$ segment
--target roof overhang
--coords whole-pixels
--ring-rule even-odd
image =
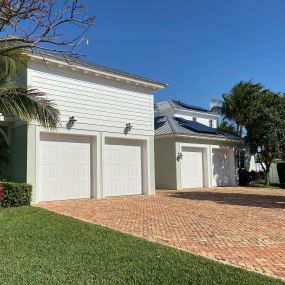
[[[61,68],[68,68],[74,71],[81,72],[87,75],[92,75],[97,77],[101,77],[105,79],[114,80],[118,82],[129,84],[146,88],[154,90],[160,90],[166,88],[167,84],[150,80],[145,78],[111,69],[102,67],[102,66],[94,67],[83,62],[71,60],[48,54],[32,53],[28,53],[31,62],[36,62],[48,65],[58,66],[56,67]]]
[[[241,140],[237,139],[222,138],[218,137],[206,136],[185,135],[186,134],[167,134],[163,135],[155,135],[155,139],[173,138],[180,138],[203,139],[212,141],[216,141],[229,142],[240,144],[244,144],[244,140],[242,138]]]

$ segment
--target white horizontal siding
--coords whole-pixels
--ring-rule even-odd
[[[60,68],[50,67],[33,63],[28,66],[28,86],[39,90],[46,93],[57,105],[60,111],[62,125],[64,128],[70,116],[74,116],[77,121],[72,129],[76,129],[92,131],[101,131],[123,133],[126,123],[131,123],[133,126],[131,133],[135,135],[153,135],[153,96],[147,88],[142,89],[132,85],[122,84],[109,80],[105,80],[97,77],[78,73]]]

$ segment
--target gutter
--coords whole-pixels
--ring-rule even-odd
[[[242,138],[241,140],[235,139],[221,138],[217,138],[205,136],[196,136],[192,135],[174,134],[168,134],[166,135],[155,135],[154,139],[172,138],[187,138],[200,139],[204,139],[214,141],[235,142],[234,143],[244,144],[244,140]]]

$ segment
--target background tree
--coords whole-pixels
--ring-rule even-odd
[[[227,132],[229,133],[236,134],[237,130],[235,125],[231,123],[226,120],[224,120],[220,123],[219,121],[218,124],[217,129],[223,132]]]
[[[35,0],[0,0],[0,55],[7,55],[7,52],[20,49],[28,49],[39,52],[46,51],[50,51],[70,57],[79,57],[75,48],[83,41],[86,40],[84,36],[86,32],[95,22],[95,16],[89,15],[88,10],[82,0],[47,0],[43,1]],[[70,31],[67,35],[66,30]]]
[[[254,102],[255,95],[260,93],[263,89],[262,85],[258,84],[255,84],[250,81],[245,82],[241,81],[235,85],[229,93],[222,95],[222,100],[214,99],[212,101],[213,106],[212,110],[222,116],[230,122],[234,123],[236,127],[235,133],[240,136],[243,136],[244,127],[247,121],[248,117],[248,109]]]
[[[275,159],[279,159],[284,157],[285,145],[285,98],[282,94],[273,92],[265,88],[260,84],[255,84],[250,81],[245,82],[241,81],[233,87],[230,93],[224,94],[222,100],[212,100],[216,104],[213,108],[213,110],[224,116],[225,123],[228,120],[236,125],[236,134],[243,135],[243,128],[245,128],[245,142],[251,155],[255,155],[265,174],[265,183],[268,187],[269,181],[270,167]],[[227,122],[220,128],[228,128]]]
[[[244,140],[249,148],[251,154],[256,156],[264,171],[265,175],[265,184],[269,186],[269,175],[272,162],[276,159],[282,158],[285,148],[285,100],[283,95],[281,94],[274,93],[268,90],[264,90],[259,94],[254,96],[255,98],[254,103],[247,110],[248,114],[248,118],[245,124],[247,132]]]

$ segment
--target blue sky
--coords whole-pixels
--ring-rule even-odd
[[[173,98],[204,107],[209,107],[211,98],[219,98],[221,94],[229,91],[234,84],[241,80],[254,80],[276,91],[285,92],[285,0],[215,0],[182,0],[178,1],[160,0],[146,0],[142,1],[126,0],[86,0],[90,8],[90,12],[97,16],[97,23],[88,33],[90,44],[81,48],[82,52],[87,55],[87,59],[101,64],[158,80],[168,83],[169,87],[156,95],[156,101]]]

